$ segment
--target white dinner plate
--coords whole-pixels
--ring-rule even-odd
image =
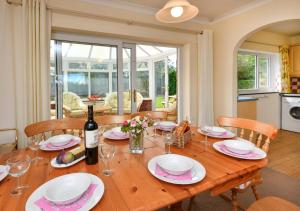
[[[171,121],[160,121],[162,122],[158,122],[154,125],[158,126],[165,127],[175,127],[176,125],[177,124]]]
[[[93,194],[86,204],[77,211],[85,211],[90,210],[99,202],[102,197],[104,193],[104,185],[101,179],[98,177],[92,174],[87,174],[91,177],[92,181],[93,184],[97,184],[97,188],[94,190]],[[44,194],[46,190],[47,184],[48,186],[49,181],[48,181],[35,190],[30,196],[27,201],[25,207],[25,211],[41,211],[41,210],[34,202],[41,198]]]
[[[46,151],[57,151],[69,148],[74,146],[80,143],[81,139],[80,137],[71,135],[68,135],[69,138],[73,137],[72,138],[72,143],[69,143],[62,146],[54,146],[48,147],[47,144],[51,144],[51,138],[49,142],[49,139],[40,143],[40,149]]]
[[[228,130],[226,130],[226,134],[220,135],[213,134],[205,132],[202,131],[200,127],[198,130],[197,128],[197,132],[198,132],[203,135],[207,135],[208,137],[217,138],[226,139],[230,138],[234,138],[236,135],[236,134]]]
[[[106,130],[103,134],[103,137],[111,140],[124,140],[129,138],[129,134],[126,134],[126,136],[124,135],[125,136],[121,135],[122,136],[118,135],[116,134],[118,133],[113,133],[113,130],[109,130],[107,132]]]
[[[9,173],[9,171],[10,167],[6,165],[0,165],[0,181],[2,181]]]
[[[80,157],[82,158],[77,159],[70,163],[66,164],[58,164],[56,161],[56,157],[54,157],[51,161],[51,166],[55,168],[64,168],[72,166],[81,161],[85,159],[85,156]]]
[[[205,175],[206,175],[206,171],[203,165],[197,161],[191,158],[187,157],[187,158],[192,160],[194,162],[194,166],[192,170],[192,180],[178,180],[167,178],[163,176],[160,176],[155,174],[155,169],[157,164],[157,160],[158,158],[159,156],[163,156],[165,155],[160,155],[155,157],[152,158],[148,163],[148,169],[153,176],[163,181],[174,184],[186,185],[187,184],[193,184],[199,182],[204,179]]]
[[[257,147],[255,147],[251,154],[247,154],[245,155],[234,153],[228,150],[222,150],[223,141],[218,141],[220,142],[216,142],[213,144],[213,148],[217,151],[223,154],[233,157],[241,159],[250,160],[257,160],[262,159],[266,157],[266,152],[265,152],[261,149]]]

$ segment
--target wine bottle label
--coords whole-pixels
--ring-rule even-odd
[[[97,147],[98,143],[98,129],[91,131],[85,131],[85,142],[86,148],[92,148]]]

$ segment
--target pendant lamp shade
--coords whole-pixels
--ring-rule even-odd
[[[158,21],[165,23],[178,23],[186,21],[191,19],[195,17],[198,13],[198,8],[195,6],[191,4],[186,0],[169,0],[162,9],[161,9],[157,12],[155,16]]]

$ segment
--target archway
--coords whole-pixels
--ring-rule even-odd
[[[266,4],[239,15],[220,22],[213,25],[214,35],[214,106],[215,118],[221,115],[236,116],[237,100],[237,72],[236,61],[237,51],[243,41],[256,32],[274,23],[296,19],[300,19],[300,14],[298,8],[300,8],[300,1],[294,0],[274,0]]]
[[[276,56],[273,56],[277,54],[279,57],[279,46],[284,45],[289,45],[298,44],[291,41],[292,40],[298,40],[298,35],[288,35],[284,33],[287,33],[282,31],[278,32],[272,32],[271,29],[278,29],[278,27],[282,30],[286,28],[286,27],[291,28],[295,24],[300,23],[300,19],[290,19],[278,22],[277,22],[263,26],[253,31],[246,35],[239,41],[235,47],[233,54],[233,73],[235,84],[235,88],[237,95],[242,94],[256,94],[260,92],[269,92],[266,90],[261,90],[258,86],[257,88],[259,89],[254,92],[250,90],[240,92],[238,85],[238,53],[241,49],[245,52],[252,52],[267,55],[274,55],[269,58],[275,59],[272,57],[280,58]],[[278,59],[276,59],[276,69],[274,69],[275,61],[271,63],[273,66],[272,71],[268,77],[272,77],[270,78],[268,83],[270,87],[267,89],[274,91],[279,90],[274,86],[280,79],[279,66],[280,64]],[[298,30],[294,29],[293,32],[298,32]],[[268,48],[265,46],[273,46]],[[246,44],[246,46],[243,45]]]

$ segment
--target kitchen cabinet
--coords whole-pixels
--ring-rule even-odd
[[[257,107],[253,108],[253,105],[247,104],[241,104],[247,102],[238,102],[238,117],[253,119],[254,119],[254,117],[256,112],[256,120],[269,124],[273,125],[278,128],[280,128],[280,97],[278,93],[270,93],[265,94],[258,94],[248,95],[246,96],[258,99],[255,102]]]
[[[300,77],[300,44],[298,45],[291,46],[289,51],[291,72],[290,71],[290,76],[295,77]]]
[[[273,93],[275,94],[263,94],[255,95],[256,98],[258,98],[257,103],[257,120],[263,122],[273,125],[278,128],[280,128],[280,97],[278,93]]]
[[[254,101],[244,101],[238,102],[237,115],[237,117],[249,119],[256,120],[257,118],[257,104],[256,100],[252,100]]]

